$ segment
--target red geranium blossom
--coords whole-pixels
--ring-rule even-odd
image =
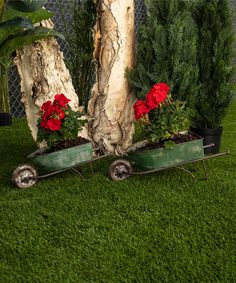
[[[64,112],[59,105],[55,105],[54,107],[54,111],[55,115],[56,116],[60,119],[63,119],[65,117],[65,113]]]
[[[158,107],[160,103],[162,103],[167,97],[169,90],[170,92],[170,87],[165,83],[159,83],[154,85],[146,96],[146,101],[140,100],[136,101],[136,102],[133,107],[134,109],[135,115],[135,119],[137,120],[148,113],[152,110]]]
[[[51,119],[47,120],[45,128],[46,128],[52,131],[56,131],[61,129],[62,122],[60,120],[53,118],[49,118]]]
[[[37,125],[38,126],[37,141],[41,142],[44,141],[47,143],[47,147],[51,149],[58,149],[58,145],[61,143],[67,147],[67,144],[70,145],[73,143],[67,141],[77,140],[78,134],[85,122],[84,118],[80,120],[82,113],[73,110],[68,103],[70,100],[63,94],[56,94],[51,102],[50,100],[43,103],[38,113],[39,117]]]
[[[51,101],[48,101],[44,103],[43,104],[41,107],[42,113],[44,113],[40,115],[42,115],[42,119],[47,119],[54,113],[55,109]]]
[[[61,129],[62,121],[65,117],[65,113],[62,109],[68,107],[66,106],[70,100],[66,98],[63,94],[56,94],[54,98],[54,102],[48,101],[42,104],[39,114],[41,117],[40,127],[53,131],[56,131]]]
[[[167,93],[169,92],[170,88],[166,83],[157,83],[159,84],[155,84],[153,87],[153,89],[155,89],[157,91],[163,91]]]
[[[65,107],[68,103],[70,100],[71,102],[71,100],[67,98],[64,94],[56,94],[54,98],[54,102],[56,106],[57,104],[61,106],[61,107]]]
[[[43,115],[45,118],[50,116],[50,114],[51,116],[54,110],[54,108],[51,101],[46,101],[46,102],[42,104],[41,109],[42,111],[43,109]]]
[[[153,109],[154,109],[162,102],[167,98],[167,93],[164,91],[157,90],[153,88],[153,90],[152,88],[148,94],[147,94],[146,98],[148,107],[152,110]]]
[[[148,107],[152,110],[154,109],[167,98],[167,95],[170,89],[170,87],[165,83],[157,83],[159,84],[155,84],[146,96],[147,103]]]
[[[45,111],[45,113],[52,104],[52,103],[49,99],[49,101],[44,102],[41,107],[41,109]]]
[[[143,116],[147,114],[150,110],[147,106],[146,102],[142,100],[137,100],[133,107],[134,109],[135,115],[135,119],[137,120],[141,118]]]

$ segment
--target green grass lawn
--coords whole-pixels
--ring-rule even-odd
[[[167,170],[152,174],[134,177],[122,182],[113,182],[106,176],[110,160],[97,161],[94,165],[95,175],[91,176],[87,167],[84,168],[84,179],[69,171],[51,178],[42,180],[28,190],[17,190],[11,183],[11,174],[15,167],[22,163],[28,162],[26,156],[36,148],[24,119],[16,119],[11,127],[0,127],[0,156],[1,160],[0,171],[0,282],[6,283],[11,282],[103,282],[107,283],[130,282],[236,282],[236,129],[236,100],[231,105],[224,123],[222,150],[229,149],[230,155],[208,160],[209,181],[202,181],[203,174],[201,166],[196,174],[199,180],[195,181],[188,174],[176,169]]]

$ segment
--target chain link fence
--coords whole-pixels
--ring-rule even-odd
[[[17,72],[15,67],[13,67],[10,72],[9,78],[10,100],[11,109],[11,113],[13,117],[23,117],[25,114],[23,105],[21,101],[20,88],[20,80]],[[64,29],[63,18],[61,14],[61,8],[58,6],[64,7],[64,16],[68,22],[72,20],[72,13],[68,7],[70,7],[69,2],[72,0],[63,0],[65,1],[57,0],[49,0],[47,3],[46,8],[54,13],[53,21],[55,26],[55,29],[63,33]],[[137,36],[138,27],[141,22],[145,16],[146,12],[145,11],[144,0],[135,0],[135,14],[136,34]],[[71,59],[71,54],[69,53],[68,46],[66,42],[58,39],[60,45],[66,59]],[[234,9],[236,6],[236,0],[230,0]],[[234,62],[236,66],[236,56]],[[60,1],[60,5],[58,5],[58,1]],[[235,30],[236,28],[236,20],[235,22]]]

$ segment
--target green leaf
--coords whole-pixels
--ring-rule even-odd
[[[51,29],[46,28],[42,27],[37,27],[33,30],[28,30],[20,33],[16,35],[11,36],[4,41],[0,46],[0,58],[9,55],[17,49],[29,44],[31,44],[36,41],[39,40],[49,37],[56,36],[63,38],[63,36],[59,33]]]
[[[8,6],[16,10],[24,12],[32,12],[37,10],[43,7],[47,2],[47,0],[8,0],[7,5]]]
[[[0,23],[0,27],[1,31],[0,36],[0,44],[9,36],[16,33],[24,28],[33,29],[33,25],[31,20],[26,18],[17,17],[8,21]]]
[[[22,17],[26,18],[31,19],[31,20],[33,24],[43,21],[41,20],[46,20],[50,18],[54,15],[54,13],[42,8],[36,11],[29,13],[22,12],[12,9],[9,8],[5,10],[1,20],[2,22],[5,21],[12,19],[16,17]]]
[[[165,149],[169,149],[170,150],[171,149],[176,145],[173,141],[169,140],[170,141],[165,141],[164,144]]]

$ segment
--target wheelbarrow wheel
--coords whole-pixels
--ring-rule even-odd
[[[113,161],[109,167],[109,169],[108,173],[111,179],[117,181],[121,180],[125,180],[125,179],[129,178],[133,171],[133,169],[131,164],[128,160],[122,159],[117,160]]]
[[[38,180],[33,178],[36,177],[37,177],[37,172],[33,166],[27,164],[23,164],[23,165],[18,166],[14,171],[12,175],[12,181],[18,188],[23,189],[28,188],[34,185],[37,181]]]

